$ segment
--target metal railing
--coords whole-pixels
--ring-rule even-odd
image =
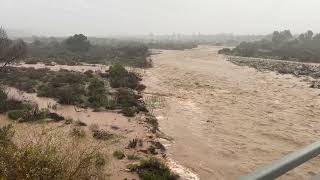
[[[289,171],[295,168],[309,160],[319,155],[320,153],[320,141],[312,144],[298,151],[292,153],[279,160],[276,161],[269,165],[256,170],[256,171],[245,176],[239,178],[239,180],[270,180],[275,179],[283,175]]]

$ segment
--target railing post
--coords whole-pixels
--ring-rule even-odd
[[[320,141],[312,144],[298,151],[292,153],[279,160],[276,161],[269,165],[256,170],[256,171],[245,176],[239,178],[239,180],[270,180],[275,179],[281,176],[291,170],[295,168],[309,160],[319,155],[320,153]]]

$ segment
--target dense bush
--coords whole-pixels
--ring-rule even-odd
[[[24,109],[28,107],[26,106],[31,106],[27,103],[24,103],[24,102],[12,99],[8,99],[5,103],[5,108],[3,112],[5,112],[11,110],[15,110]]]
[[[127,155],[128,160],[137,160],[141,159],[138,155],[132,154],[128,154],[130,155]]]
[[[132,171],[137,172],[139,176],[142,180],[174,180],[178,179],[178,176],[171,172],[169,168],[164,164],[162,162],[155,158],[151,158],[147,159],[141,160],[139,164],[129,165],[128,168]]]
[[[91,80],[88,87],[88,101],[90,104],[90,106],[95,108],[100,107],[106,107],[110,104],[108,102],[109,100],[107,94],[107,92],[104,81],[97,78],[95,78]]]
[[[12,144],[11,140],[14,135],[14,133],[13,126],[11,125],[6,125],[8,126],[4,126],[0,128],[0,147],[5,147]]]
[[[56,113],[49,113],[48,112],[47,117],[55,121],[61,121],[66,119],[62,116]]]
[[[19,120],[17,119],[23,118],[24,115],[24,111],[22,110],[12,110],[8,112],[8,117],[13,120]]]
[[[149,113],[147,113],[146,116],[146,122],[151,125],[151,130],[154,134],[158,129],[159,131],[159,124],[157,118],[153,115]]]
[[[77,143],[71,143],[61,142],[62,143],[52,142],[57,138],[40,138],[40,141],[34,141],[26,139],[26,143],[19,146],[15,145],[12,140],[14,133],[12,126],[6,126],[1,128],[0,129],[0,179],[51,179],[55,180],[66,179],[104,179],[103,168],[105,161],[99,152],[88,148],[83,150],[77,146]]]
[[[22,109],[12,110],[8,111],[8,117],[13,120],[19,120],[19,122],[24,122],[35,121],[44,119],[48,118],[49,111],[45,109],[41,109],[41,111],[37,105],[27,104],[23,104],[23,108]]]
[[[0,89],[0,113],[3,112],[7,111],[6,110],[6,107],[7,95],[5,91],[1,88]]]
[[[265,39],[259,41],[251,42],[243,42],[235,48],[231,50],[224,49],[220,51],[220,53],[229,54],[238,56],[251,57],[256,57],[271,58],[285,60],[289,60],[307,62],[320,62],[320,34],[314,35],[312,31],[307,31],[306,33],[302,34],[297,37],[294,37],[289,30],[286,30],[281,32],[276,31],[272,34],[271,40]]]
[[[2,83],[30,93],[34,93],[36,90],[37,85],[39,80],[43,80],[41,79],[47,75],[46,69],[42,69],[36,70],[33,68],[19,68],[7,67],[5,72],[0,72],[0,80]]]
[[[138,89],[141,90],[140,83],[140,82],[142,79],[136,74],[132,72],[128,72],[122,65],[118,64],[114,65],[109,67],[109,79],[111,87],[115,88],[124,87],[125,87],[138,90]]]
[[[76,52],[83,53],[88,51],[91,45],[87,38],[87,37],[82,34],[75,34],[75,35],[68,38],[63,42],[63,45],[69,50],[73,52]]]
[[[0,89],[0,113],[2,113],[6,112],[10,110],[20,110],[25,108],[27,108],[25,107],[29,105],[24,103],[23,102],[11,99],[8,99],[6,92],[1,88]]]
[[[20,90],[25,90],[28,92],[36,92],[39,97],[44,97],[55,98],[60,104],[75,105],[85,107],[91,107],[96,110],[111,109],[121,109],[123,114],[127,116],[133,116],[140,111],[146,111],[145,105],[140,101],[141,97],[136,91],[141,91],[144,86],[140,82],[142,79],[136,74],[128,71],[122,66],[118,64],[110,67],[106,77],[102,78],[92,72],[83,73],[64,70],[58,71],[50,71],[46,69],[22,68],[8,67],[7,73],[0,73],[0,81],[9,86],[12,86]],[[13,101],[4,102],[0,101],[0,112],[5,112],[8,110],[16,110],[21,108],[6,107],[9,106],[17,106],[22,105],[17,102],[17,104]],[[116,90],[109,91],[107,81]],[[0,95],[0,100],[6,97],[3,91]],[[29,88],[25,88],[20,85],[25,83]]]
[[[43,97],[49,97],[56,98],[59,103],[66,104],[72,104],[72,105],[84,103],[84,100],[87,92],[85,86],[90,80],[89,75],[84,74],[76,72],[66,71],[53,72],[51,71],[43,72],[37,73],[37,70],[30,69],[31,75],[27,75],[24,77],[35,79],[37,84],[32,86],[37,89],[38,96]],[[32,74],[39,75],[32,78]],[[19,70],[17,68],[17,74],[19,74]]]
[[[38,106],[27,102],[24,102],[11,99],[8,99],[6,94],[3,89],[0,89],[0,113],[3,113],[8,111],[8,117],[13,120],[26,121],[33,121],[47,118],[50,113],[46,110],[40,110]]]
[[[119,88],[116,94],[117,103],[122,107],[138,107],[139,110],[142,110],[143,107],[140,107],[144,105],[138,100],[142,97],[136,94],[133,90],[125,88]]]
[[[227,55],[231,54],[231,49],[227,48],[224,48],[220,50],[219,49],[218,54],[223,54]]]
[[[119,160],[124,158],[125,156],[125,155],[122,151],[118,150],[117,150],[113,152],[113,156],[118,159],[119,159]]]
[[[134,117],[135,115],[138,111],[136,107],[134,106],[130,107],[123,107],[122,112],[125,116],[130,117]]]
[[[104,130],[96,129],[94,130],[92,130],[93,134],[93,138],[97,139],[98,140],[108,140],[112,138],[113,136],[114,135]]]

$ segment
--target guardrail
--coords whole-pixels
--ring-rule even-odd
[[[317,156],[320,154],[320,141],[312,144],[298,151],[292,153],[279,160],[276,161],[269,165],[256,170],[256,171],[245,176],[239,178],[239,180],[270,180],[275,179],[283,175],[289,171]]]

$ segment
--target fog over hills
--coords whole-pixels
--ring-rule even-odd
[[[96,0],[31,0],[27,1],[15,0],[1,0],[0,13],[0,21],[2,26],[7,29],[21,31],[27,34],[33,34],[51,36],[67,36],[81,32],[91,36],[130,35],[163,34],[171,34],[175,33],[184,34],[210,34],[225,33],[248,34],[266,34],[276,30],[290,29],[294,34],[305,32],[308,28],[318,33],[320,30],[320,26],[317,22],[320,14],[318,10],[320,2],[316,0],[310,0],[306,1],[298,0],[228,0],[223,1],[219,0],[140,0],[136,1],[124,0],[110,0],[106,1]]]

